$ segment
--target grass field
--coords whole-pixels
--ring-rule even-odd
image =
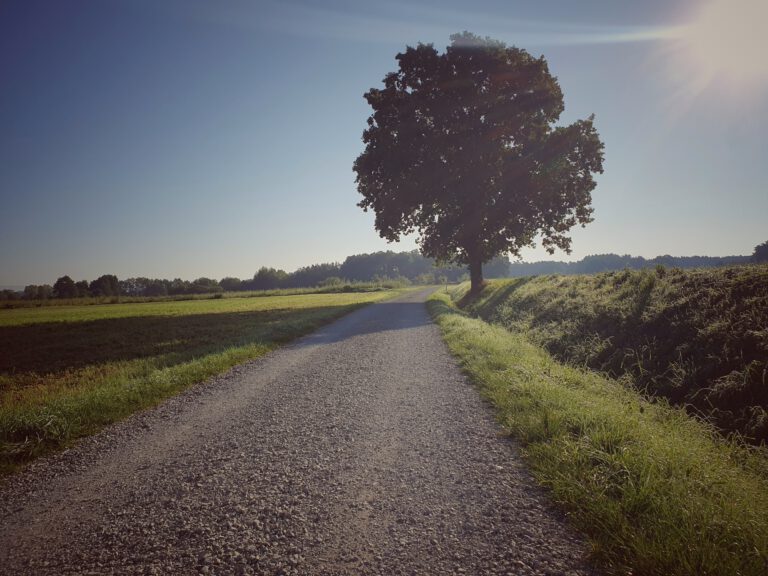
[[[525,331],[511,331],[468,316],[456,307],[446,294],[434,294],[428,304],[451,350],[486,397],[495,405],[500,422],[522,443],[524,456],[538,481],[550,488],[554,499],[567,510],[573,523],[590,537],[595,559],[612,574],[675,576],[765,575],[768,571],[768,454],[763,450],[723,439],[713,428],[662,402],[650,402],[629,386],[587,369],[562,364],[533,342]],[[492,285],[482,297],[493,295]]]
[[[182,301],[280,296],[291,295],[372,292],[404,288],[408,285],[404,280],[386,280],[366,282],[357,281],[337,283],[321,287],[284,288],[193,294],[183,294],[148,296],[93,296],[73,298],[24,299],[4,300],[0,301],[0,310],[5,309],[71,306],[88,306],[109,304],[113,305],[117,304]]]
[[[35,457],[63,447],[135,411],[153,405],[187,387],[243,361],[263,355],[277,345],[304,334],[360,306],[392,296],[394,291],[355,293],[286,295],[251,298],[227,298],[103,305],[61,306],[0,310],[0,473],[7,473]]]

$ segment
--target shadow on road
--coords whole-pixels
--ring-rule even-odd
[[[343,341],[350,338],[368,334],[392,331],[402,331],[421,327],[432,324],[424,302],[381,302],[357,311],[335,323],[319,330],[301,339],[296,345],[300,347],[333,343]]]

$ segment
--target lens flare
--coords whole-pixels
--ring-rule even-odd
[[[680,51],[685,59],[691,74],[687,79],[693,90],[699,92],[715,88],[726,92],[761,91],[768,89],[768,0],[710,0],[700,8],[690,24],[680,29],[679,42]]]

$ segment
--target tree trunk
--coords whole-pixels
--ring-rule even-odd
[[[480,257],[475,255],[470,256],[469,268],[470,272],[471,288],[470,292],[473,294],[477,294],[483,289],[482,261]]]

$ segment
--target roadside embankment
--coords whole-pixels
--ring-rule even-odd
[[[523,331],[516,332],[475,319],[458,309],[446,294],[434,294],[429,302],[431,313],[440,326],[449,347],[465,371],[496,408],[499,421],[522,443],[524,456],[538,481],[551,489],[552,497],[569,512],[573,522],[591,538],[596,559],[612,573],[646,575],[764,575],[768,567],[768,460],[765,450],[724,439],[710,426],[661,401],[652,402],[630,387],[596,372],[560,363]]]
[[[746,265],[712,269],[686,270],[663,268],[574,276],[544,276],[492,282],[482,294],[467,306],[467,312],[513,331],[525,333],[530,340],[546,349],[561,361],[590,368],[618,378],[649,395],[663,397],[712,423],[726,434],[739,434],[752,443],[768,442],[768,265]]]

